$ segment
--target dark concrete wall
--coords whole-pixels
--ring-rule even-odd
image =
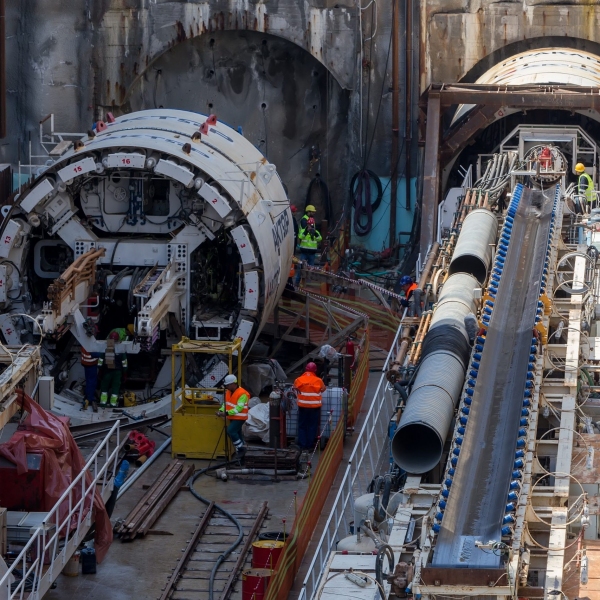
[[[426,0],[421,3],[421,28],[425,33],[421,50],[420,83],[422,92],[431,83],[453,82],[462,80],[471,82],[500,60],[529,49],[555,46],[577,48],[597,53],[600,40],[600,4],[594,0],[505,0],[500,2],[492,0]]]
[[[329,187],[336,220],[348,199],[349,178],[364,165],[382,177],[390,176],[391,104],[391,3],[377,2],[361,12],[356,0],[227,0],[193,1],[133,0],[25,0],[7,5],[8,136],[0,147],[0,162],[16,162],[18,158],[27,163],[30,137],[34,154],[43,154],[38,142],[38,121],[53,112],[57,131],[84,132],[108,111],[118,113],[157,106],[215,112],[220,119],[237,127],[275,163],[295,203],[303,204],[309,182],[318,172]],[[400,84],[402,101],[404,91],[405,3],[400,2]],[[311,163],[311,147],[317,147],[320,160]],[[404,104],[401,100],[401,138],[404,134]],[[415,67],[418,63],[418,32],[415,32]],[[417,26],[419,15],[416,1],[414,19]],[[397,169],[402,176],[403,158]],[[416,168],[415,146],[413,176]]]

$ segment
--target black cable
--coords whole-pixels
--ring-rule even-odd
[[[325,213],[325,219],[330,223],[331,211],[331,202],[328,187],[324,181],[323,181],[318,173],[311,181],[308,187],[305,204],[305,207],[311,204],[312,190],[314,185],[318,185],[321,193],[321,197],[323,200],[323,206]]]
[[[214,581],[218,568],[237,547],[241,542],[244,536],[243,528],[240,523],[233,515],[217,504],[214,504],[214,508],[223,514],[227,518],[237,527],[239,532],[236,541],[226,550],[219,556],[211,572],[209,583],[209,600],[213,600],[213,595]],[[229,465],[237,461],[228,461],[196,471],[190,478],[188,482],[189,489],[193,496],[206,505],[210,505],[210,501],[203,497],[194,489],[193,485],[198,478],[209,471]]]

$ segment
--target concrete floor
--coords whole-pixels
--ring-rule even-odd
[[[187,491],[180,491],[152,528],[168,535],[150,535],[132,542],[124,543],[115,538],[105,561],[99,566],[95,575],[80,575],[76,577],[58,576],[56,589],[52,590],[44,597],[48,600],[64,600],[76,598],[88,600],[153,600],[158,598],[206,507]],[[256,513],[264,500],[268,501],[270,519],[266,521],[262,531],[277,531],[283,528],[282,519],[286,519],[286,527],[288,531],[293,521],[295,508],[294,491],[298,492],[297,497],[298,509],[308,487],[309,480],[296,481],[260,482],[221,481],[207,475],[201,477],[196,483],[195,489],[203,496],[220,504],[234,514]],[[112,516],[113,523],[119,518],[125,517],[145,493],[143,485],[152,483],[172,458],[165,452],[119,501]],[[207,461],[190,461],[198,468],[207,466]],[[240,585],[231,599],[241,598]]]

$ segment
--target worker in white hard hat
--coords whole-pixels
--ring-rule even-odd
[[[245,389],[238,385],[237,376],[230,374],[224,378],[225,394],[225,404],[223,404],[217,413],[218,416],[226,416],[229,421],[227,432],[233,444],[238,457],[242,457],[246,450],[242,436],[242,428],[244,423],[248,417],[248,404],[250,395]]]
[[[595,199],[595,192],[593,179],[585,170],[585,165],[582,163],[577,163],[575,167],[575,172],[579,175],[578,182],[578,194],[585,197],[589,206]]]

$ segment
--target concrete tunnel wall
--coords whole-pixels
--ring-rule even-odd
[[[166,106],[210,112],[211,108],[221,120],[241,128],[250,141],[267,153],[288,187],[292,201],[303,205],[309,180],[319,171],[331,190],[335,220],[348,200],[349,178],[364,165],[385,179],[391,173],[391,59],[389,55],[392,7],[380,2],[361,12],[355,0],[267,0],[263,2],[131,0],[73,0],[67,5],[56,0],[25,0],[7,4],[7,137],[0,145],[0,162],[16,163],[19,157],[26,163],[30,135],[34,154],[42,154],[37,142],[38,120],[54,112],[57,131],[84,132],[110,109],[116,116],[130,110]],[[418,160],[416,123],[418,90],[413,92],[412,178],[416,173]],[[315,142],[320,148],[321,164],[310,164],[310,151]],[[404,44],[400,42],[400,83],[405,81]],[[262,40],[267,39],[266,75],[261,74]],[[413,14],[415,42],[418,48],[418,9]],[[401,95],[400,120],[404,136],[405,107]],[[418,57],[414,55],[413,80],[418,81]],[[400,10],[400,31],[405,30],[404,13]],[[387,220],[382,208],[375,220]],[[261,111],[264,96],[266,115]],[[360,20],[364,39],[361,45]]]
[[[420,88],[422,93],[430,83],[466,81],[472,82],[499,61],[529,49],[553,46],[575,48],[598,54],[600,39],[600,4],[586,0],[570,0],[563,2],[552,0],[520,0],[509,2],[496,2],[492,0],[426,0],[420,4],[420,27],[424,34],[420,50]]]

